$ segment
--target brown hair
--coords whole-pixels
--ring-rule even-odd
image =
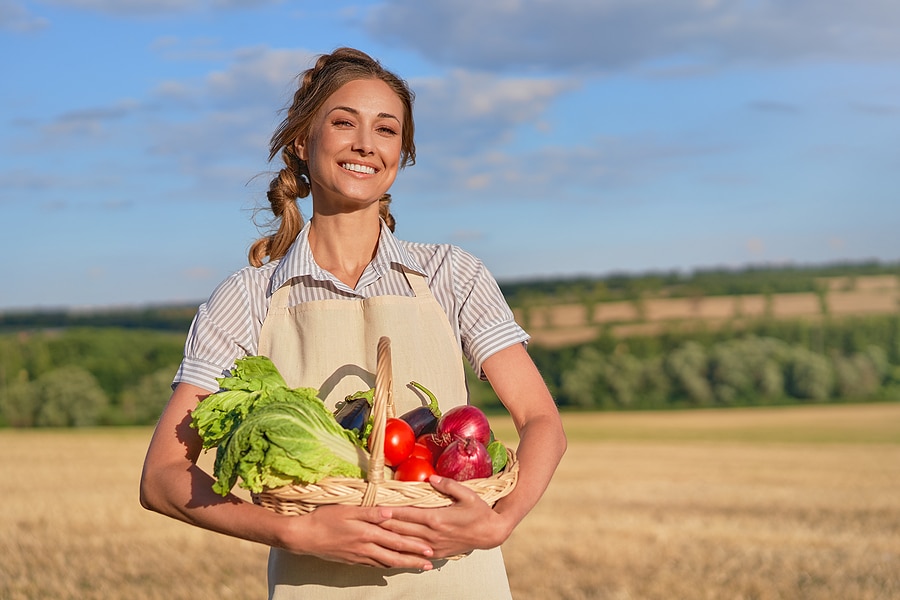
[[[280,222],[276,231],[257,240],[249,249],[249,263],[254,266],[261,266],[267,257],[271,260],[283,257],[303,226],[304,221],[296,201],[310,194],[308,165],[297,156],[296,141],[306,139],[317,112],[332,94],[348,82],[361,79],[377,79],[386,83],[397,94],[404,106],[400,163],[401,168],[415,163],[414,125],[412,111],[414,94],[405,81],[386,69],[376,60],[362,52],[351,48],[340,48],[329,54],[320,56],[315,65],[299,76],[300,83],[286,116],[271,138],[269,160],[280,154],[285,165],[270,182],[267,197],[274,216]],[[389,210],[390,194],[385,194],[380,200],[380,214],[393,232],[395,221]]]

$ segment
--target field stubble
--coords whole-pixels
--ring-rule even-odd
[[[571,446],[545,497],[503,547],[516,599],[827,599],[874,600],[900,597],[900,404],[867,405],[665,413],[565,415]],[[80,431],[1,431],[0,444],[4,504],[0,519],[0,597],[7,599],[245,599],[265,597],[265,548],[199,530],[142,510],[137,499],[138,472],[150,433],[149,429]],[[509,424],[496,417],[498,435],[511,439]]]

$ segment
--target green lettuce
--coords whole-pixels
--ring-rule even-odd
[[[201,401],[191,414],[191,426],[198,431],[204,449],[217,447],[214,474],[217,480],[213,486],[213,490],[225,497],[239,480],[241,486],[253,492],[295,483],[310,484],[329,476],[364,477],[369,455],[361,446],[354,433],[344,429],[327,409],[314,388],[289,388],[271,360],[263,356],[248,356],[237,360],[235,366],[227,377],[219,379],[220,390]]]
[[[220,391],[210,395],[200,402],[193,412],[191,426],[197,430],[202,440],[204,449],[212,448],[220,445],[247,416],[250,412],[260,407],[279,402],[290,402],[301,396],[306,398],[318,400],[318,391],[313,388],[289,388],[272,361],[265,356],[249,356],[238,359],[229,376],[218,379]]]
[[[368,460],[368,454],[354,442],[355,434],[342,428],[319,400],[300,396],[293,402],[278,402],[261,407],[252,411],[217,450],[214,471],[217,480],[212,489],[225,497],[240,477],[240,486],[253,492],[295,483],[310,484],[331,476],[363,478]]]

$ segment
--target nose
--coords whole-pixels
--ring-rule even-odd
[[[359,128],[353,142],[353,150],[363,155],[368,155],[374,153],[374,145],[372,132],[365,128]]]

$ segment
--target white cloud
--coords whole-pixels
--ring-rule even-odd
[[[551,104],[560,96],[576,88],[575,82],[558,79],[522,78],[506,78],[462,70],[455,70],[444,77],[414,80],[410,82],[417,94],[416,113],[418,143],[423,146],[434,145],[443,153],[467,154],[508,141],[514,130],[522,125],[546,127],[541,119]]]
[[[377,39],[413,49],[434,62],[490,70],[527,69],[595,72],[654,65],[655,61],[682,61],[692,69],[732,63],[773,64],[805,59],[895,61],[900,51],[900,4],[892,0],[862,0],[854,3],[841,0],[802,0],[793,2],[726,0],[609,0],[598,2],[579,0],[522,0],[503,2],[471,2],[467,0],[435,0],[426,4],[415,0],[388,0],[369,12],[366,29]]]
[[[494,202],[544,201],[549,197],[572,202],[602,202],[606,191],[619,190],[630,184],[646,184],[670,174],[686,161],[716,153],[728,152],[726,148],[705,146],[699,143],[677,142],[648,137],[595,137],[584,144],[560,145],[546,145],[534,150],[510,148],[493,150],[475,146],[470,152],[449,157],[440,152],[440,144],[433,144],[421,154],[418,164],[400,177],[400,184],[405,191],[426,194],[438,190],[442,193],[452,193],[461,203],[471,197],[465,192],[478,190],[476,201],[481,202],[487,196]]]
[[[73,110],[59,115],[52,121],[43,127],[44,134],[50,136],[67,136],[76,135],[82,137],[94,137],[100,135],[106,131],[110,122],[117,121],[126,118],[140,110],[141,106],[139,102],[133,99],[122,99],[109,106]]]
[[[10,0],[0,0],[0,30],[5,30],[20,33],[30,33],[46,29],[49,25],[49,21],[42,17],[34,15],[26,6],[21,3]]]
[[[160,15],[222,10],[255,8],[280,3],[281,0],[43,0],[45,4],[121,17],[142,17],[150,15]]]

